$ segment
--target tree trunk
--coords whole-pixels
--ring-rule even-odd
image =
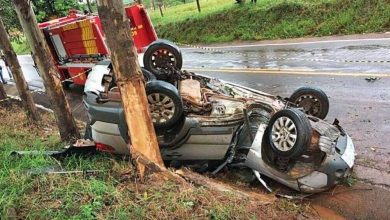
[[[93,12],[90,0],[87,0],[87,5],[90,13],[94,13]]]
[[[8,37],[5,27],[1,18],[0,19],[0,43],[1,41],[0,48],[3,52],[6,60],[10,67],[12,75],[15,80],[16,86],[24,108],[29,118],[37,122],[40,118],[36,107],[31,94],[28,87],[27,82],[26,82],[15,52],[12,47],[11,43]]]
[[[196,0],[197,7],[199,14],[201,11],[200,4],[199,0]]]
[[[59,75],[58,71],[50,54],[50,50],[47,44],[44,40],[42,32],[38,27],[35,15],[30,4],[30,0],[13,0],[14,5],[23,29],[32,51],[36,58],[37,66],[43,79],[46,90],[50,100],[59,129],[60,135],[62,140],[69,140],[80,137],[80,135],[67,100],[64,93],[61,82],[58,77]]]
[[[0,101],[2,102],[6,100],[7,99],[7,95],[3,85],[1,81],[0,83]]]
[[[143,156],[157,166],[165,169],[161,156],[150,113],[142,73],[138,61],[138,56],[131,34],[130,23],[124,15],[123,0],[98,0],[98,11],[106,36],[107,42],[111,52],[111,57],[115,76],[120,91],[126,120],[129,130],[129,135],[131,142],[130,151],[137,164],[137,168],[141,178],[143,178],[145,169],[145,165],[136,158],[137,153]]]
[[[162,9],[162,2],[159,2],[158,4],[160,13],[163,18],[164,16]]]

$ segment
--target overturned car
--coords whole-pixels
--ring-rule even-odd
[[[326,190],[338,183],[350,173],[354,163],[354,146],[351,139],[339,125],[337,120],[332,124],[323,121],[328,112],[329,102],[326,95],[319,89],[305,87],[297,90],[289,98],[285,99],[231,83],[192,73],[168,68],[152,73],[145,69],[142,70],[146,81],[146,91],[151,113],[163,159],[168,164],[190,164],[199,163],[216,173],[226,166],[243,167],[251,169],[260,182],[262,174],[300,192],[313,193]],[[94,140],[97,149],[116,154],[129,154],[128,143],[129,139],[119,92],[115,83],[110,60],[99,62],[92,70],[85,85],[84,103],[88,112],[89,122],[86,132],[86,137]]]

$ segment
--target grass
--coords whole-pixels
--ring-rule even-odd
[[[202,0],[200,1],[202,13],[198,13],[197,8],[196,1],[185,4],[177,5],[178,6],[167,7],[165,11],[163,9],[164,17],[162,17],[159,10],[157,9],[154,11],[149,9],[149,13],[151,17],[152,21],[155,26],[161,26],[169,24],[173,22],[179,22],[187,20],[198,19],[207,17],[210,14],[216,13],[233,7],[232,1],[222,0]]]
[[[1,219],[195,219],[242,219],[269,218],[295,218],[307,212],[305,205],[297,204],[284,200],[280,200],[274,205],[262,205],[228,194],[213,192],[201,187],[183,188],[175,184],[152,175],[143,182],[139,182],[133,174],[133,170],[129,160],[105,154],[86,157],[71,157],[59,160],[44,156],[9,157],[10,153],[15,150],[36,150],[40,151],[60,148],[66,144],[60,142],[57,129],[52,115],[45,113],[41,122],[36,125],[29,122],[19,104],[9,106],[0,105],[0,213]],[[67,170],[102,170],[102,172],[86,177],[79,174],[28,174],[49,167],[57,167]]]
[[[23,38],[19,41],[12,41],[11,43],[16,54],[21,55],[30,54],[31,52],[30,46],[25,38]]]
[[[390,4],[385,0],[320,0],[316,1],[306,0],[263,0],[254,5],[249,3],[242,5],[235,5],[234,1],[210,0],[201,1],[202,13],[197,13],[195,3],[180,5],[168,8],[164,12],[165,16],[162,18],[157,11],[150,13],[159,37],[182,43],[204,43],[227,42],[237,40],[254,40],[279,39],[312,36],[321,36],[355,34],[390,31]]]

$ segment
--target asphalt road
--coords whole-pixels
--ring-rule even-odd
[[[206,49],[188,47],[183,49],[184,57],[184,66],[190,68],[218,68],[222,67],[237,68],[254,68],[291,69],[340,72],[379,73],[390,72],[390,33],[388,34],[378,34],[337,37],[328,37],[307,39],[281,40],[250,43],[232,43],[225,45],[207,46]]]

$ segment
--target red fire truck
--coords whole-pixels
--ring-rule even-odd
[[[84,85],[87,77],[88,71],[99,61],[109,57],[109,50],[106,45],[104,32],[99,17],[94,15],[78,13],[77,11],[71,10],[67,16],[39,24],[39,25],[50,48],[52,57],[60,73],[60,77],[66,87],[72,83],[79,85]],[[150,71],[155,73],[170,65],[180,69],[182,65],[182,58],[180,50],[176,45],[171,42],[164,40],[159,40],[146,10],[142,5],[136,3],[129,6],[125,7],[125,11],[130,21],[131,27],[131,31],[138,53],[144,53],[144,67]]]

